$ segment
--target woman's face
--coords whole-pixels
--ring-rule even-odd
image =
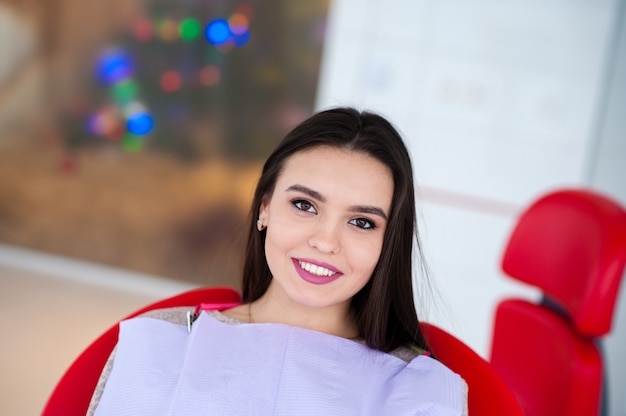
[[[267,261],[273,277],[270,289],[281,294],[283,299],[304,307],[323,308],[338,307],[347,312],[349,301],[369,280],[380,256],[391,205],[394,185],[390,170],[377,160],[361,152],[348,151],[328,146],[321,146],[297,153],[287,159],[276,183],[273,194],[262,204],[259,215],[267,227],[265,247]]]

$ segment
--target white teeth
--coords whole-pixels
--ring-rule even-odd
[[[300,266],[301,267],[308,272],[315,275],[320,276],[325,276],[329,277],[334,275],[337,273],[324,267],[305,262],[301,261],[298,261]]]

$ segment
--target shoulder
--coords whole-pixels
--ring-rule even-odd
[[[461,411],[460,416],[468,416],[468,384],[461,376],[450,369],[443,363],[436,359],[431,357],[430,353],[415,346],[401,346],[389,354],[404,360],[407,364],[408,373],[413,380],[413,383],[420,383],[422,392],[426,392],[426,396],[431,398],[438,397],[439,393],[446,392],[441,397],[445,403],[449,398],[453,404],[453,407]]]
[[[441,397],[451,401],[455,406],[460,406],[462,416],[467,416],[468,412],[468,386],[466,382],[461,376],[450,369],[443,363],[429,356],[425,356],[417,360],[413,360],[410,365],[415,363],[415,367],[421,367],[426,370],[423,374],[427,374],[426,381],[429,385],[426,389],[432,389],[431,394],[434,394],[436,389],[440,392],[446,392]]]
[[[455,409],[454,414],[467,415],[468,386],[465,380],[458,374],[454,372],[441,362],[431,357],[425,355],[421,355],[409,363],[408,367],[414,370],[414,378],[419,380],[420,389],[425,398],[429,398],[435,403]],[[456,413],[459,409],[461,413]]]
[[[177,307],[158,309],[152,310],[138,316],[139,317],[143,317],[156,319],[164,321],[181,325],[186,325],[187,321],[186,313],[194,308],[190,306],[188,307]]]
[[[390,354],[396,357],[401,359],[406,362],[410,362],[411,361],[418,356],[424,354],[429,355],[426,351],[419,348],[415,346],[408,345],[406,346],[402,346],[390,352]]]

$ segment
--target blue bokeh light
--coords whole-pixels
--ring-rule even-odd
[[[152,129],[154,125],[154,121],[151,115],[147,113],[142,112],[131,115],[127,122],[127,128],[129,132],[135,135],[140,136],[148,134]]]
[[[233,34],[233,37],[235,45],[239,47],[245,45],[249,41],[250,35],[250,33],[247,29],[245,32],[238,34]]]
[[[132,76],[133,68],[132,61],[130,55],[121,49],[110,49],[104,51],[98,56],[95,67],[97,75],[100,81],[108,85],[114,84],[122,80]]]
[[[226,43],[230,37],[231,33],[229,25],[227,21],[223,19],[215,19],[208,24],[205,29],[205,36],[207,40],[211,43],[215,45],[220,45]]]

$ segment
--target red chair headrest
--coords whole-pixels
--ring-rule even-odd
[[[602,336],[610,331],[616,298],[626,262],[626,211],[611,199],[588,190],[563,190],[548,194],[535,202],[522,214],[510,238],[504,254],[502,269],[511,277],[538,287],[565,310],[579,333],[589,336]]]

